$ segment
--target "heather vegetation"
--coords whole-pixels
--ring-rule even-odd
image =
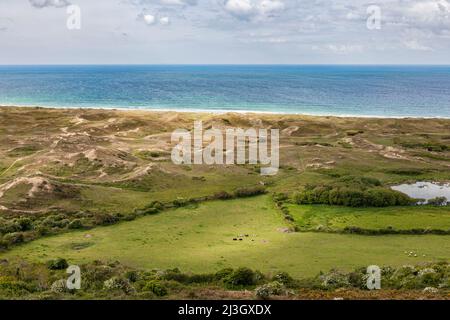
[[[23,261],[12,261],[2,260],[0,266],[0,299],[30,299],[196,299],[216,297],[249,299],[312,298],[326,294],[351,297],[355,295],[360,298],[373,298],[397,290],[407,290],[411,297],[423,299],[445,298],[450,289],[450,267],[446,262],[420,265],[406,265],[395,268],[385,267],[381,268],[382,288],[379,292],[370,292],[367,287],[368,274],[366,268],[358,268],[350,272],[335,270],[320,273],[313,277],[301,279],[295,279],[285,272],[277,272],[266,274],[245,267],[220,269],[216,272],[196,274],[182,272],[178,268],[163,270],[144,270],[128,267],[116,261],[112,262],[95,261],[91,263],[81,265],[81,289],[68,289],[67,284],[66,262],[63,258],[45,264],[33,264]]]

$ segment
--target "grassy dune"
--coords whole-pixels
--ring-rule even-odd
[[[412,264],[450,258],[450,236],[419,235],[365,236],[309,232],[287,233],[285,229],[289,226],[268,196],[202,203],[197,207],[192,206],[164,211],[156,215],[134,218],[154,201],[169,203],[183,199],[211,196],[217,192],[231,192],[238,188],[264,185],[269,194],[283,192],[291,196],[309,184],[329,184],[347,176],[377,178],[382,189],[392,184],[421,180],[450,182],[450,119],[388,119],[317,117],[295,115],[221,114],[72,109],[53,109],[0,107],[0,228],[0,258],[18,257],[40,262],[61,256],[73,263],[101,260],[119,260],[125,264],[146,268],[179,268],[185,271],[200,272],[213,271],[229,266],[246,266],[266,272],[284,270],[301,279],[332,268],[350,269],[370,264],[389,265]],[[275,177],[261,177],[258,166],[250,165],[217,166],[195,165],[174,165],[169,158],[173,145],[170,138],[173,130],[182,128],[192,130],[194,120],[203,120],[204,128],[276,128],[280,130],[280,171]],[[321,225],[338,231],[348,226],[372,229],[391,227],[401,230],[415,228],[449,229],[449,208],[395,207],[382,209],[315,206],[289,206],[291,213],[302,231],[310,231]],[[405,252],[417,252],[418,257],[409,257]],[[106,228],[96,226],[119,222]],[[242,234],[243,240],[232,240]]]
[[[20,246],[7,253],[1,254],[0,258],[25,257],[33,261],[45,261],[58,257],[64,257],[72,263],[79,263],[97,260],[119,260],[125,264],[146,269],[161,268],[175,268],[198,273],[215,271],[225,267],[234,267],[245,266],[267,272],[286,271],[298,278],[313,276],[322,271],[327,271],[335,267],[345,270],[372,264],[387,265],[415,264],[426,261],[450,260],[450,240],[445,236],[366,236],[312,233],[286,233],[284,221],[267,196],[245,199],[208,202],[195,207],[182,208],[107,227],[101,227],[86,231],[77,231],[41,239]],[[404,251],[415,251],[419,257],[409,257]],[[243,240],[232,240],[241,235]]]

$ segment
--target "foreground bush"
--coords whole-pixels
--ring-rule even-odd
[[[167,289],[161,282],[154,280],[149,282],[144,286],[143,290],[146,291],[150,291],[159,297],[165,296],[168,294],[168,290]]]
[[[239,287],[250,286],[256,284],[257,278],[257,276],[255,272],[248,268],[243,267],[237,269],[224,278],[223,281],[228,287],[234,288]]]
[[[279,282],[275,281],[268,283],[261,286],[255,289],[255,294],[257,298],[263,299],[267,299],[271,296],[276,295],[281,295],[285,293],[285,289],[283,284]]]
[[[57,268],[49,268],[42,264],[30,264],[24,261],[10,262],[0,260],[0,297],[4,299],[77,299],[81,298],[92,299],[153,299],[167,296],[171,298],[196,298],[198,294],[212,294],[216,292],[223,294],[230,289],[248,293],[250,289],[254,289],[254,295],[260,299],[269,299],[275,296],[295,295],[305,291],[316,290],[321,297],[338,289],[355,290],[367,290],[367,274],[366,267],[359,268],[351,272],[344,272],[336,270],[320,274],[312,278],[297,280],[283,272],[267,277],[256,271],[246,268],[233,269],[229,268],[221,270],[214,274],[186,274],[177,269],[144,271],[126,267],[117,262],[108,263],[97,261],[79,266],[83,272],[81,290],[68,290],[66,286],[67,275],[65,269],[61,269],[63,259],[58,259]],[[446,262],[415,266],[407,265],[395,268],[389,267],[381,267],[381,288],[407,291],[411,290],[444,296],[450,292],[450,264]]]

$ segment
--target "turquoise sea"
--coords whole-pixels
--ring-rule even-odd
[[[0,66],[0,105],[39,106],[49,107],[151,109],[222,111],[245,111],[326,115],[342,115],[396,117],[450,117],[450,66],[356,66],[246,65],[123,65],[109,66],[91,65],[87,66]]]

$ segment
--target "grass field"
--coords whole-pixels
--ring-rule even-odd
[[[0,258],[22,257],[34,261],[45,261],[58,257],[64,257],[71,263],[78,263],[96,260],[119,260],[126,265],[150,269],[157,268],[165,269],[177,267],[186,272],[204,272],[213,271],[229,266],[236,267],[243,266],[258,269],[264,272],[286,271],[298,278],[309,277],[336,267],[346,270],[371,264],[388,265],[414,264],[426,261],[446,260],[450,259],[450,242],[448,236],[366,236],[313,233],[284,233],[285,223],[267,195],[253,198],[235,200],[207,202],[196,207],[188,207],[164,212],[157,215],[140,218],[134,221],[106,227],[100,227],[87,231],[76,231],[56,236],[43,238],[17,247],[8,252],[1,254]],[[415,251],[419,257],[409,257],[404,251]],[[243,240],[232,240],[241,235]]]
[[[398,230],[425,229],[431,229],[450,230],[450,207],[415,206],[401,207],[373,208],[353,208],[336,206],[316,205],[289,205],[289,211],[293,216],[298,227],[304,231],[311,230],[315,230],[320,227],[334,231],[339,231],[348,226],[374,230],[391,227]]]

